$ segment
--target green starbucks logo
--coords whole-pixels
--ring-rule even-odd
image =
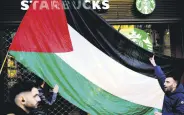
[[[141,12],[143,14],[149,14],[153,12],[156,6],[155,0],[136,0],[136,7],[140,13]]]

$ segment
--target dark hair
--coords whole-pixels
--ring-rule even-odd
[[[10,101],[13,102],[14,102],[15,97],[22,92],[31,91],[33,87],[36,87],[35,83],[31,81],[23,81],[16,83],[10,90]]]
[[[167,74],[167,78],[170,77],[171,77],[177,82],[177,86],[180,82],[181,76],[178,72],[177,74],[177,71],[173,72],[171,72]]]
[[[36,81],[37,88],[38,87],[40,87],[42,85],[44,81],[40,78],[39,77]]]

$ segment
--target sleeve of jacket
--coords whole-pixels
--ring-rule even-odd
[[[183,113],[162,113],[162,115],[184,115]]]
[[[163,91],[164,91],[164,84],[166,77],[166,76],[162,70],[160,66],[155,66],[154,68],[155,72],[155,76],[156,75],[160,85]]]
[[[162,113],[162,115],[184,115],[183,113]]]
[[[55,102],[57,97],[57,93],[52,93],[51,98],[52,99],[47,99],[44,94],[42,89],[40,88],[38,88],[39,92],[39,97],[42,99],[40,100],[46,103],[44,104],[51,105]]]
[[[43,100],[46,104],[51,105],[55,102],[57,95],[57,93],[53,93],[51,97],[51,99],[47,99],[44,95],[41,96],[42,102]]]
[[[184,93],[183,96],[179,97],[177,101],[176,107],[176,111],[177,111],[176,115],[184,115]]]
[[[55,93],[53,92],[49,105],[51,105],[55,102],[57,97],[57,93]]]
[[[162,115],[176,115],[173,113],[162,113]]]

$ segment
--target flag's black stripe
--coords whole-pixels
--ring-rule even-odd
[[[65,11],[68,23],[77,31],[83,36],[90,42],[99,49],[115,60],[127,67],[135,71],[151,77],[154,77],[154,73],[153,68],[149,61],[149,56],[150,58],[153,54],[149,52],[138,46],[122,35],[109,25],[105,20],[100,17],[92,10],[87,10],[82,7],[78,9],[75,4],[76,0],[64,0],[63,2],[65,6]],[[159,64],[162,68],[166,74],[173,73],[177,73],[181,76],[182,72],[184,72],[184,60],[182,59],[178,59],[162,55],[157,54],[155,57],[157,64]]]

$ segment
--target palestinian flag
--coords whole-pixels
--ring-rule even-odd
[[[45,4],[41,0],[37,0],[40,7],[35,8],[33,2],[24,17],[16,33],[12,43],[9,49],[9,53],[19,62],[25,66],[26,68],[34,73],[53,87],[57,83],[60,87],[59,91],[60,95],[73,104],[87,112],[93,115],[152,115],[155,108],[161,109],[164,95],[156,79],[154,78],[153,69],[149,62],[148,58],[153,54],[141,48],[119,33],[109,25],[94,12],[91,10],[87,10],[82,8],[77,9],[74,4],[74,0],[69,0],[62,2],[69,8],[64,10],[60,0],[54,0],[54,7],[51,0],[44,0]],[[177,60],[164,56],[157,57],[158,62],[167,73],[172,71],[172,63],[183,62],[183,60]]]

